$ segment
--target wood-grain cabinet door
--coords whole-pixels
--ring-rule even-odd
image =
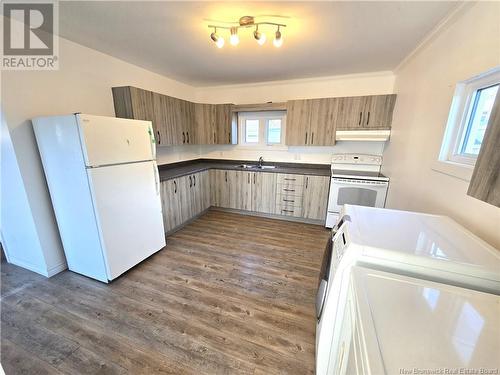
[[[230,197],[230,208],[241,210],[252,210],[252,172],[240,171],[227,171],[229,181]]]
[[[210,207],[211,205],[211,182],[210,178],[209,171],[204,171],[199,173],[198,172],[199,178],[199,187],[201,192],[202,200],[202,211],[204,211]]]
[[[335,145],[336,123],[337,114],[338,112],[339,102],[338,98],[324,98],[322,99],[314,99],[310,100],[311,104],[311,117],[310,121],[308,145],[315,146],[330,146]]]
[[[172,180],[161,181],[161,193],[163,214],[165,231],[168,232],[172,230],[181,225],[183,221],[182,217],[181,206],[181,192],[179,188],[179,179],[170,179]]]
[[[324,220],[326,216],[328,200],[330,177],[326,176],[305,176],[303,194],[302,205],[303,211],[302,216],[305,218],[319,220]]]
[[[300,146],[307,145],[310,140],[310,124],[312,100],[293,100],[287,102],[287,117],[286,140],[286,144],[290,146]]]
[[[368,129],[390,129],[392,122],[392,116],[396,98],[395,94],[390,95],[381,95],[369,96],[365,98],[365,104],[362,122],[362,127]]]
[[[189,220],[193,216],[192,193],[191,187],[192,181],[187,175],[182,177],[178,178],[178,190],[180,206],[180,210],[181,222],[183,223]]]
[[[153,118],[152,123],[155,130],[155,135],[156,141],[159,146],[164,145],[171,145],[173,142],[172,136],[173,134],[172,122],[170,121],[167,104],[167,96],[156,93],[152,93],[153,107]]]
[[[196,103],[194,108],[195,118],[195,124],[197,135],[197,139],[199,144],[216,144],[217,135],[215,127],[215,108],[213,105],[209,104]]]
[[[365,108],[366,102],[366,97],[361,96],[359,97],[349,97],[337,98],[338,101],[337,106],[336,116],[335,118],[336,130],[358,130],[362,129],[363,117],[363,113]]]
[[[215,187],[216,191],[214,193],[215,204],[214,205],[219,207],[226,208],[230,208],[231,204],[231,198],[230,194],[231,194],[230,188],[231,180],[231,171],[223,170],[215,170],[215,182],[216,180]],[[212,190],[214,187],[212,185]]]
[[[188,176],[189,184],[190,188],[191,202],[191,218],[198,215],[204,210],[203,205],[203,194],[202,189],[203,189],[201,177],[201,173],[195,173]]]
[[[232,114],[232,104],[218,104],[214,106],[213,105],[215,114],[214,124],[215,142],[217,144],[231,144]]]
[[[276,205],[276,195],[277,173],[253,172],[252,181],[252,211],[267,213],[273,213]]]

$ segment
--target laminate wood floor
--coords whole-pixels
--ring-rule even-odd
[[[215,211],[210,212],[168,238],[167,247],[108,285],[68,271],[48,279],[18,267],[1,263],[1,362],[7,374],[153,374],[314,374],[315,329],[314,302],[321,259],[328,233],[323,227]]]

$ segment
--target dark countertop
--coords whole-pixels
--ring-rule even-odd
[[[242,164],[247,164],[256,165],[258,161],[240,160],[210,159],[195,159],[195,160],[159,165],[160,181],[167,180],[211,169],[229,170],[252,171],[268,173],[280,173],[325,176],[331,176],[330,164],[312,164],[294,163],[272,162],[264,162],[264,165],[276,165],[275,169],[245,169],[238,166]]]

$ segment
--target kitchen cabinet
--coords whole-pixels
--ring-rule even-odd
[[[211,203],[213,206],[225,208],[230,208],[231,205],[230,194],[231,177],[232,177],[231,171],[223,170],[210,170],[210,179],[211,199]]]
[[[379,130],[390,129],[392,122],[392,116],[396,98],[395,94],[390,95],[381,95],[353,97],[339,98],[339,108],[337,113],[336,126],[337,130]]]
[[[330,146],[335,144],[336,130],[377,130],[390,129],[392,121],[392,115],[397,95],[376,95],[370,96],[327,98],[287,101],[287,121],[286,144],[292,146]]]
[[[308,145],[309,137],[309,133],[311,110],[312,104],[311,100],[293,100],[287,102],[287,112],[286,135],[286,144],[290,146],[295,146]]]
[[[161,182],[161,192],[164,220],[165,232],[169,232],[195,217],[210,207],[210,181],[208,171],[196,173],[164,181]]]
[[[214,131],[216,135],[215,140],[215,144],[232,144],[232,133],[233,121],[232,104],[216,104],[215,107],[215,118]]]
[[[172,180],[162,181],[161,184],[161,197],[163,209],[164,227],[166,232],[169,232],[183,223],[183,219],[181,213],[181,200],[180,198],[181,192],[179,188],[179,179],[170,179]]]
[[[337,106],[337,99],[333,98],[325,98],[321,99],[295,100],[287,102],[287,121],[286,144],[300,146],[322,146],[335,144],[335,122]]]
[[[204,104],[196,103],[129,86],[112,88],[116,116],[118,117],[152,121],[155,137],[158,145],[224,144],[232,144],[232,104]]]
[[[326,218],[328,196],[329,192],[330,177],[326,176],[305,176],[302,200],[302,217],[309,219],[322,220]]]
[[[267,213],[273,213],[276,202],[276,188],[277,174],[275,173],[252,172],[252,206],[251,210],[256,212]]]

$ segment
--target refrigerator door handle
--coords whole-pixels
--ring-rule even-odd
[[[156,163],[153,163],[153,167],[154,173],[155,182],[156,194],[159,195],[160,193],[159,178],[159,174],[158,169]]]

